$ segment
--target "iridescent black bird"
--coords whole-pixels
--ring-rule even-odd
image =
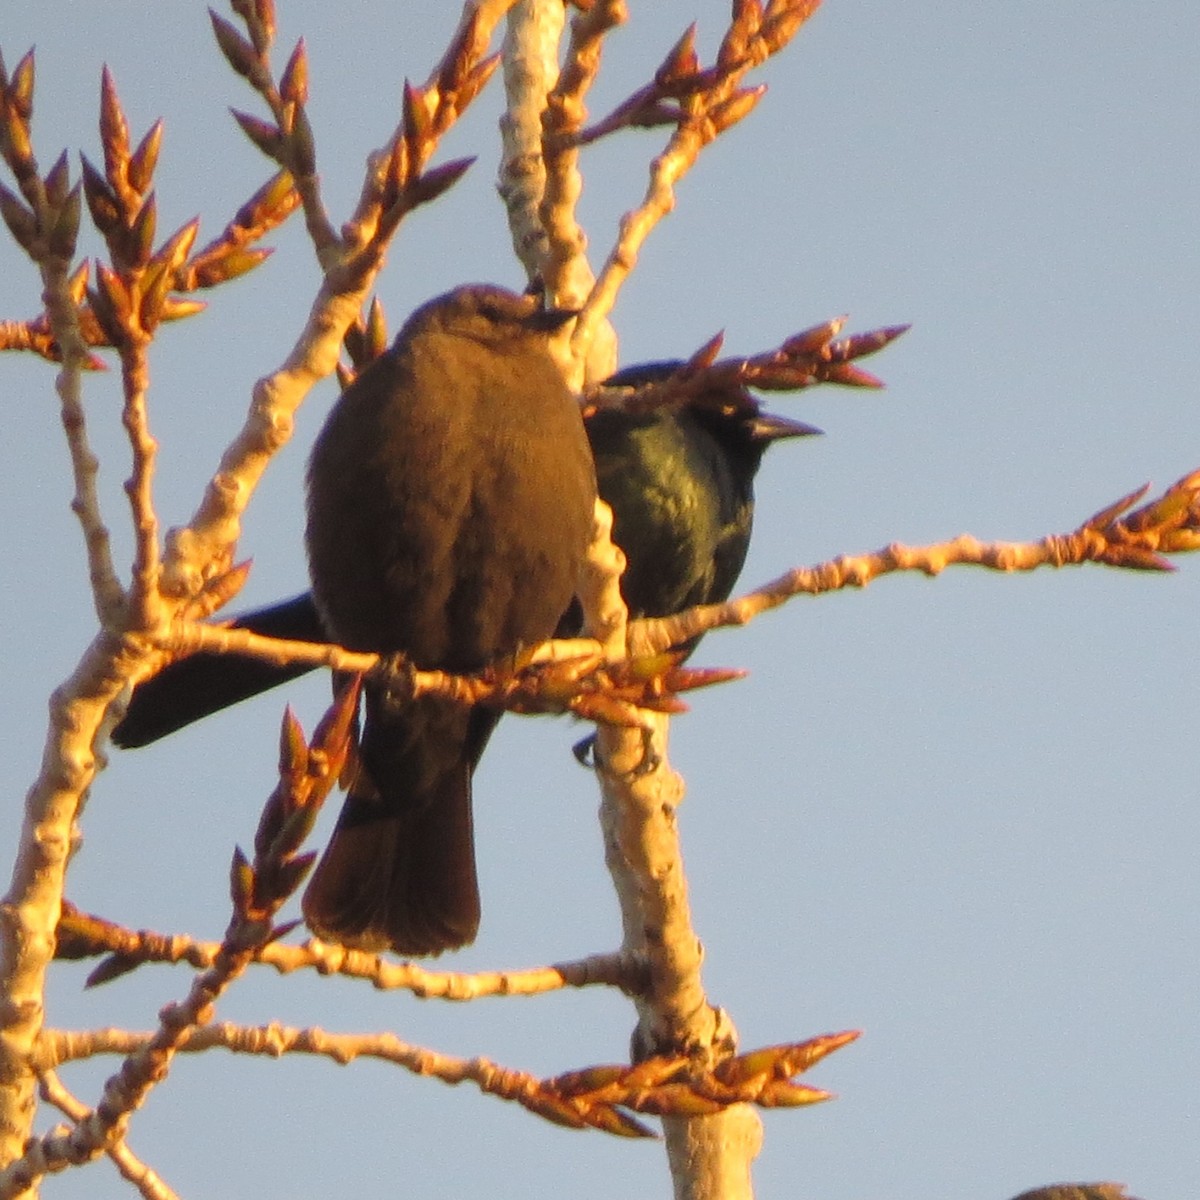
[[[613,539],[628,559],[620,587],[631,617],[670,616],[694,605],[720,602],[729,596],[741,571],[750,543],[754,510],[753,482],[768,447],[777,440],[820,433],[812,426],[763,412],[752,394],[741,385],[703,391],[684,404],[637,415],[617,409],[600,409],[585,421],[594,457],[599,493],[613,510]],[[666,380],[684,364],[676,360],[630,367],[605,380],[607,387],[634,387]]]
[[[628,557],[621,588],[632,616],[667,616],[695,604],[721,601],[731,593],[749,546],[754,509],[753,482],[767,447],[780,439],[818,433],[812,426],[764,413],[755,398],[741,386],[703,392],[682,406],[636,415],[613,409],[596,411],[586,422],[600,494],[614,509],[613,537]],[[306,667],[277,667],[234,655],[197,654],[168,667],[138,688],[112,738],[120,746],[146,745],[202,717],[306,672]],[[362,943],[362,934],[328,918],[329,879],[341,879],[350,899],[363,906],[377,881],[337,870],[345,848],[376,835],[371,822],[356,824],[357,814],[377,811],[352,797],[306,898],[305,916],[319,933]],[[343,634],[343,628],[325,624],[310,592],[240,617],[230,624],[266,635],[318,641]],[[666,361],[627,368],[605,382],[612,387],[633,387],[667,378],[682,364]],[[495,714],[477,709],[467,722],[464,748],[473,769],[495,722]],[[367,769],[379,771],[391,759],[368,740]],[[446,936],[443,945],[392,945],[403,953],[427,953],[459,943]],[[399,710],[388,714],[392,732],[411,718]],[[430,878],[433,866],[421,878],[434,892],[448,885]],[[579,617],[568,614],[558,632],[571,633]],[[386,648],[360,639],[346,644],[374,650]],[[438,663],[451,669],[471,670],[482,663],[461,664]],[[331,524],[328,536],[337,544],[340,538]],[[405,737],[387,743],[404,749]]]

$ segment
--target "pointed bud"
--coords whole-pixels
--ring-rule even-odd
[[[761,31],[761,36],[769,55],[773,55],[785,47],[819,6],[820,0],[806,0],[806,2],[777,4],[773,2],[768,6],[767,16]]]
[[[833,362],[819,370],[821,381],[845,386],[878,389],[884,386],[883,381],[873,374],[862,369],[851,363],[843,363]]]
[[[231,250],[212,259],[198,264],[193,277],[193,286],[197,288],[210,288],[229,281],[250,272],[272,255],[273,251],[268,248]]]
[[[68,281],[68,292],[73,302],[79,304],[83,299],[89,276],[89,263],[85,258],[79,265]]]
[[[619,1109],[608,1109],[608,1115],[611,1123],[605,1126],[605,1131],[615,1135],[633,1138],[656,1138],[657,1134],[646,1124],[638,1120],[630,1114]]]
[[[540,1093],[534,1092],[522,1095],[521,1100],[522,1105],[537,1115],[555,1124],[575,1129],[585,1128],[585,1122],[573,1106],[557,1098]]]
[[[123,345],[127,339],[126,331],[106,291],[101,286],[86,290],[86,296],[91,313],[109,345],[116,347]]]
[[[283,135],[276,125],[239,110],[231,109],[232,115],[251,142],[267,157],[278,162],[281,158],[283,145]]]
[[[294,809],[286,816],[277,838],[278,846],[281,852],[289,854],[299,848],[310,834],[320,811],[320,805],[302,804]]]
[[[1143,547],[1127,545],[1115,545],[1101,556],[1101,560],[1110,564],[1128,569],[1161,572],[1173,572],[1176,567],[1160,554]]]
[[[1094,514],[1084,523],[1083,529],[1104,530],[1114,522],[1117,518],[1130,509],[1148,493],[1151,484],[1147,483]]]
[[[408,144],[410,153],[416,158],[420,158],[420,151],[426,147],[432,135],[432,124],[424,93],[405,79],[403,89],[403,123],[404,137]]]
[[[230,22],[221,17],[213,10],[208,9],[214,33],[219,47],[232,69],[238,74],[250,80],[257,72],[260,65],[259,55],[254,46],[243,37]]]
[[[50,252],[61,259],[69,260],[74,257],[82,209],[81,185],[77,184],[67,195],[59,209],[54,225],[49,235],[48,244]]]
[[[469,73],[471,66],[486,50],[486,37],[482,29],[480,12],[476,9],[472,14],[467,26],[459,31],[444,55],[434,89],[440,96],[445,97],[457,92],[462,79]]]
[[[274,885],[272,899],[282,901],[295,892],[313,866],[317,857],[315,853],[308,853],[278,863],[274,868]]]
[[[484,89],[502,60],[502,55],[498,52],[483,60],[465,79],[459,88],[456,99],[457,113],[461,114]]]
[[[295,919],[283,923],[272,928],[269,939],[270,943],[276,942],[284,938],[296,929],[303,925],[303,921],[299,919]]]
[[[250,223],[257,226],[274,226],[280,223],[299,207],[300,199],[291,174],[285,170],[280,172],[265,184],[258,194],[258,202],[252,209],[257,219]]]
[[[116,91],[115,81],[109,68],[105,66],[102,71],[100,111],[100,132],[105,161],[107,179],[114,188],[125,181],[129,158],[129,134],[128,125]]]
[[[688,360],[686,366],[689,371],[702,369],[712,365],[715,361],[724,341],[724,331],[719,331],[694,353]]]
[[[692,23],[684,32],[672,48],[655,73],[654,78],[655,83],[669,94],[671,85],[695,76],[699,68],[699,64],[695,49],[696,24]]]
[[[112,954],[104,958],[86,977],[84,985],[85,989],[96,987],[112,981],[134,970],[139,964],[138,960],[129,956],[118,954]]]
[[[388,342],[386,318],[381,302],[377,296],[371,301],[365,330],[364,347],[366,360],[371,361],[380,356],[386,351]]]
[[[709,115],[715,130],[719,134],[744,119],[755,108],[766,92],[766,85],[760,85],[754,88],[739,89],[727,100],[716,106]]]
[[[311,124],[303,106],[295,105],[293,126],[288,136],[289,158],[289,166],[298,177],[307,177],[313,175],[316,169],[316,157],[314,136]]]
[[[749,41],[757,31],[761,23],[762,12],[757,0],[735,0],[730,27],[724,37],[718,53],[717,64],[725,73],[741,65],[746,60]]]
[[[308,746],[303,729],[289,704],[286,708],[281,722],[278,769],[280,776],[290,776],[302,774],[306,768],[308,760]]]
[[[14,239],[20,247],[28,253],[32,253],[39,231],[38,222],[33,212],[12,192],[0,183],[0,214]]]
[[[256,20],[267,40],[268,44],[273,41],[276,33],[276,20],[274,0],[255,0],[254,9]]]
[[[300,38],[287,64],[279,85],[280,94],[285,101],[301,105],[308,102],[308,65],[304,38]]]
[[[723,1107],[717,1102],[696,1093],[685,1084],[667,1084],[639,1096],[638,1106],[640,1111],[662,1116],[666,1115],[694,1117],[716,1114]]]
[[[336,778],[349,752],[353,727],[357,712],[362,682],[361,676],[356,676],[350,686],[345,688],[319,722],[313,738],[313,746],[320,749],[329,763],[332,777]]]
[[[0,106],[0,151],[22,184],[22,190],[25,191],[25,185],[20,176],[33,170],[34,162],[28,122],[17,110],[15,106]]]
[[[183,319],[196,315],[204,311],[208,306],[206,302],[191,299],[169,296],[164,300],[159,314],[161,321],[166,322]]]
[[[127,169],[127,179],[130,187],[140,195],[144,195],[151,183],[158,159],[164,127],[163,121],[159,118],[141,141],[130,159]]]
[[[44,183],[47,201],[50,207],[57,209],[65,199],[70,187],[67,151],[64,150],[46,176]]]
[[[6,91],[9,104],[24,124],[28,125],[33,113],[33,99],[35,87],[35,59],[34,52],[31,48],[19,61],[13,71]]]
[[[96,279],[98,287],[102,290],[112,306],[113,310],[122,318],[127,318],[132,311],[132,303],[129,291],[122,277],[114,270],[98,262],[96,266]]]
[[[407,141],[398,132],[393,141],[390,154],[386,164],[386,174],[387,186],[380,198],[386,197],[385,204],[389,206],[394,203],[400,189],[410,183],[409,172],[410,158]]]
[[[117,197],[104,178],[85,156],[81,155],[82,177],[84,192],[93,223],[106,241],[124,226],[122,210]]]
[[[468,157],[447,163],[424,173],[405,190],[405,198],[411,208],[431,202],[455,185],[459,180],[474,163],[475,157]]]
[[[230,893],[234,908],[239,915],[243,915],[248,911],[254,891],[255,877],[253,868],[240,848],[235,847],[230,869]]]
[[[168,239],[154,256],[155,262],[162,264],[167,272],[173,277],[185,263],[197,237],[200,219],[196,217],[181,227]]]
[[[152,255],[157,221],[157,207],[155,194],[151,192],[139,209],[131,228],[128,242],[131,264],[141,267],[149,262]]]
[[[851,336],[831,346],[830,361],[845,361],[874,354],[908,331],[912,327],[908,324],[887,327]]]
[[[828,1091],[803,1084],[794,1084],[780,1079],[767,1083],[756,1098],[758,1103],[767,1107],[802,1107],[835,1099],[834,1094]]]
[[[842,316],[820,324],[810,327],[788,338],[781,346],[781,352],[788,358],[808,357],[814,354],[833,339],[845,325],[847,318]]]
[[[160,266],[154,266],[145,271],[140,281],[138,314],[140,328],[146,332],[153,332],[160,324],[162,311],[171,283],[170,275]]]
[[[343,344],[353,363],[362,364],[366,356],[365,347],[365,322],[360,314],[347,328],[343,336]]]

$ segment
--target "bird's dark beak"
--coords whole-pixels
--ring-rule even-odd
[[[814,426],[770,413],[763,412],[758,414],[746,422],[745,426],[752,440],[757,443],[768,444],[778,440],[787,438],[822,435],[824,431]]]
[[[528,328],[548,334],[555,332],[579,315],[579,309],[542,308],[535,312],[527,319],[526,324]]]
[[[526,326],[533,330],[550,334],[555,332],[579,315],[580,310],[549,307],[548,302],[548,295],[544,284],[540,277],[530,281],[523,294],[537,307],[525,321]]]

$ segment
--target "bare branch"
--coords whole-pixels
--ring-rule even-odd
[[[668,119],[677,126],[665,149],[652,162],[649,187],[640,205],[622,218],[617,244],[612,249],[571,335],[574,356],[584,358],[595,332],[614,305],[621,286],[635,266],[641,246],[653,228],[675,206],[674,186],[692,167],[704,147],[751,112],[765,89],[740,89],[744,75],[784,47],[818,6],[820,0],[783,0],[763,13],[757,4],[737,4],[714,66],[705,71],[700,70],[687,35],[675,46],[655,77],[652,107],[658,118]],[[663,107],[668,96],[681,97],[674,111]],[[628,113],[642,112],[644,106],[634,104]]]
[[[1096,563],[1125,569],[1166,571],[1173,568],[1164,555],[1200,550],[1200,474],[1199,470],[1180,479],[1155,500],[1134,511],[1129,511],[1148,489],[1144,486],[1099,512],[1070,533],[1048,536],[1034,543],[982,542],[969,535],[927,546],[909,547],[896,542],[871,554],[843,556],[813,567],[794,569],[750,593],[721,604],[697,607],[672,617],[632,623],[630,638],[630,654],[653,654],[714,628],[744,624],[799,595],[819,595],[849,587],[864,587],[879,576],[913,570],[933,577],[949,566],[975,566],[1005,572]]]
[[[298,946],[273,941],[254,952],[253,961],[287,974],[302,970],[365,980],[378,990],[405,990],[420,998],[463,1002],[491,996],[533,996],[568,988],[613,986],[633,995],[646,983],[643,965],[616,953],[591,955],[585,959],[520,970],[467,973],[430,970],[411,962],[396,963],[383,956],[310,939]],[[104,983],[147,963],[184,963],[200,970],[214,965],[221,943],[198,941],[185,935],[166,935],[144,930],[134,931],[94,915],[81,913],[67,902],[58,926],[58,958],[74,960],[101,955],[108,956],[89,977],[88,986]],[[72,1033],[47,1030],[38,1043],[37,1062],[48,1068],[90,1054]]]
[[[291,1028],[275,1023],[255,1028],[224,1022],[189,1029],[178,1050],[196,1053],[219,1047],[235,1053],[279,1057],[285,1054],[320,1055],[345,1065],[360,1057],[388,1061],[418,1075],[435,1077],[448,1084],[473,1083],[486,1094],[516,1102],[542,1118],[573,1128],[596,1128],[620,1136],[653,1137],[648,1127],[630,1117],[629,1111],[660,1116],[704,1116],[749,1103],[765,1107],[802,1106],[827,1100],[830,1093],[791,1080],[858,1036],[854,1033],[826,1035],[800,1043],[769,1047],[706,1068],[684,1055],[658,1056],[636,1064],[594,1066],[547,1079],[499,1066],[483,1058],[463,1059],[406,1043],[390,1034],[337,1034],[314,1028]],[[155,1036],[107,1028],[76,1037],[89,1040],[91,1054],[117,1053],[133,1057],[146,1052]]]
[[[547,178],[542,148],[542,117],[547,95],[558,78],[558,48],[565,20],[565,6],[558,0],[519,0],[511,10],[502,52],[502,66],[507,102],[501,121],[502,153],[498,190],[506,208],[513,247],[530,280],[543,278],[549,252],[547,237],[539,214]]]
[[[549,293],[561,307],[582,307],[596,281],[586,258],[586,237],[575,220],[575,208],[583,187],[575,138],[586,118],[585,97],[599,70],[605,35],[629,18],[624,0],[599,0],[573,18],[566,64],[555,86],[549,91],[542,117],[542,140],[546,182],[539,209],[539,223],[545,232],[547,253],[541,274]]]
[[[178,1200],[177,1194],[162,1180],[154,1170],[139,1160],[122,1138],[109,1146],[106,1152],[122,1176],[131,1183],[146,1200]],[[92,1112],[64,1086],[53,1071],[46,1071],[40,1077],[40,1091],[42,1099],[58,1108],[77,1125],[90,1117]]]
[[[301,730],[290,716],[285,720],[280,759],[280,783],[266,803],[255,839],[255,861],[249,862],[239,849],[234,854],[230,878],[233,916],[212,965],[197,977],[184,1000],[161,1010],[159,1028],[127,1057],[120,1070],[107,1079],[99,1105],[69,1132],[31,1139],[23,1153],[0,1172],[0,1197],[31,1188],[42,1175],[93,1159],[123,1138],[129,1120],[154,1086],[166,1077],[173,1059],[194,1028],[210,1023],[217,999],[247,967],[257,950],[281,935],[272,921],[311,866],[314,855],[297,853],[327,795],[335,783],[348,755],[351,723],[357,703],[357,688],[347,688],[317,729],[311,745],[305,743]]]

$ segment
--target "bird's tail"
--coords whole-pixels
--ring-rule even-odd
[[[200,653],[172,663],[136,688],[130,700],[125,715],[112,732],[112,739],[119,748],[142,747],[223,709],[286,682],[314,669],[307,665],[283,666],[234,654]],[[310,592],[279,604],[247,613],[229,622],[229,626],[276,638],[321,642],[327,640]]]
[[[406,771],[395,770],[385,751],[384,763],[366,753],[368,771],[360,763],[331,840],[319,862],[303,898],[303,914],[308,925],[320,938],[371,951],[390,949],[402,955],[434,955],[473,942],[479,926],[480,904],[473,843],[471,777],[477,756],[463,752],[462,741],[438,739],[427,729],[428,744],[408,742]],[[369,714],[366,748],[383,735]],[[413,752],[420,754],[422,770],[413,770]],[[390,742],[404,735],[392,729]],[[377,788],[371,776],[382,780]]]

